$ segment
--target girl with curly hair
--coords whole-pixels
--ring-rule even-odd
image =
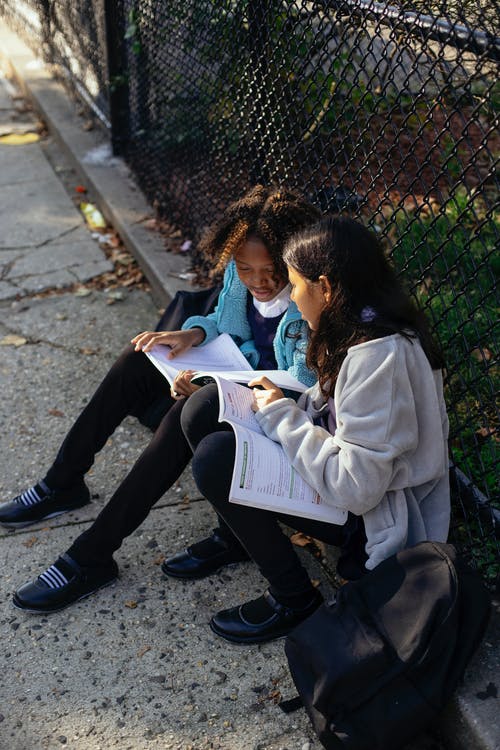
[[[214,632],[230,641],[253,643],[283,636],[315,610],[322,600],[278,521],[341,549],[337,569],[344,579],[358,578],[401,549],[425,540],[446,541],[450,510],[447,445],[448,423],[443,395],[442,358],[428,330],[425,319],[404,291],[374,234],[353,219],[330,217],[290,238],[284,254],[292,287],[292,297],[311,330],[306,362],[317,375],[319,381],[295,403],[265,377],[249,382],[264,389],[254,391],[254,411],[264,434],[281,445],[295,470],[317,491],[324,502],[348,511],[346,525],[321,522],[229,503],[228,495],[234,460],[234,436],[232,431],[203,433],[196,420],[201,394],[195,394],[183,412],[182,423],[194,453],[192,470],[199,489],[232,530],[270,585],[264,596],[214,615],[210,623]]]
[[[216,309],[210,315],[187,318],[181,331],[148,331],[138,334],[113,366],[65,438],[53,464],[43,479],[0,508],[0,523],[11,528],[23,526],[84,505],[90,497],[83,478],[92,465],[96,454],[127,415],[139,417],[166,392],[166,381],[144,353],[157,343],[171,345],[171,358],[194,346],[202,346],[224,331],[231,335],[254,369],[285,369],[307,384],[314,382],[314,376],[305,366],[306,329],[295,306],[290,300],[288,281],[282,255],[285,243],[293,233],[317,220],[320,212],[298,194],[290,190],[256,186],[241,199],[231,204],[220,219],[203,236],[200,247],[216,265],[215,271],[226,270]],[[154,504],[175,482],[190,461],[191,451],[180,427],[180,415],[185,401],[196,389],[187,373],[179,373],[165,404],[164,413],[151,441],[91,526],[75,540],[68,550],[34,580],[21,587],[14,595],[14,605],[27,611],[50,612],[58,610],[94,592],[117,578],[119,569],[112,555],[146,517]],[[195,578],[209,573],[223,565],[247,558],[247,553],[223,523],[187,557],[187,576],[177,569],[177,576]]]

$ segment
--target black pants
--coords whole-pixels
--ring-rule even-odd
[[[230,503],[228,499],[235,454],[235,442],[233,430],[218,423],[216,432],[208,432],[211,423],[215,425],[215,418],[209,419],[210,410],[218,414],[218,402],[216,386],[207,386],[191,396],[185,404],[181,417],[182,428],[194,454],[192,465],[193,476],[200,491],[210,502],[220,517],[224,520],[258,566],[262,574],[269,582],[272,593],[276,596],[292,596],[302,594],[312,589],[311,581],[287,535],[283,531],[279,522],[322,541],[342,548],[345,564],[338,567],[341,574],[349,573],[344,577],[355,578],[363,574],[366,557],[364,550],[365,536],[362,522],[350,514],[347,524],[342,526]]]
[[[67,552],[80,564],[97,564],[108,561],[125,537],[131,534],[147,516],[153,505],[176,480],[190,461],[192,453],[180,426],[180,415],[185,399],[177,401],[171,398],[167,381],[146,356],[129,346],[120,355],[68,433],[52,466],[44,478],[49,487],[56,489],[68,488],[83,482],[83,477],[92,465],[96,454],[127,415],[141,417],[164,399],[162,409],[165,413],[148,445],[90,528],[77,538]]]

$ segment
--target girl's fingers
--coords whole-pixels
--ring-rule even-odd
[[[184,346],[179,340],[175,342],[169,342],[171,349],[167,356],[169,359],[173,359],[189,347]]]
[[[151,334],[147,332],[140,334],[132,339],[131,343],[135,345],[135,350],[138,351],[143,350],[145,346],[150,339]]]
[[[183,395],[188,395],[192,392],[193,386],[190,382],[191,377],[193,376],[194,372],[193,370],[181,370],[177,375],[172,386],[175,391]]]
[[[249,387],[261,386],[266,389],[272,389],[276,388],[275,384],[268,378],[264,376],[260,376],[248,382]]]

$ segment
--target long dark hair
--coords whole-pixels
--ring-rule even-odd
[[[311,333],[307,356],[308,367],[317,373],[323,393],[327,396],[333,394],[336,379],[349,346],[398,332],[409,339],[418,338],[433,369],[441,369],[444,365],[442,354],[433,339],[424,315],[404,289],[375,234],[358,222],[346,217],[334,217],[330,216],[293,236],[287,243],[284,254],[284,262],[309,281],[316,282],[323,274],[330,282],[333,292],[331,301],[321,314],[317,329]]]

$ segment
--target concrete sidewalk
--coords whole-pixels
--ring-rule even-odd
[[[232,647],[211,633],[206,624],[213,612],[261,592],[263,583],[254,566],[249,563],[191,585],[164,579],[159,566],[164,552],[172,552],[205,535],[215,521],[205,501],[201,501],[188,472],[155,508],[144,525],[125,543],[117,556],[121,580],[93,597],[50,617],[25,615],[11,605],[12,590],[37,575],[61,553],[97,513],[151,436],[132,418],[120,426],[94,465],[88,480],[94,502],[79,511],[18,531],[0,533],[2,568],[0,622],[1,634],[0,747],[15,750],[67,747],[83,750],[115,748],[222,748],[229,750],[296,748],[318,748],[305,716],[301,712],[289,720],[274,703],[281,692],[292,694],[281,642],[247,648]],[[77,178],[50,136],[39,143],[11,146],[0,144],[1,212],[0,263],[2,267],[0,342],[2,348],[0,417],[2,426],[0,489],[2,500],[9,499],[42,474],[51,461],[66,430],[130,336],[154,325],[159,313],[149,293],[125,290],[122,301],[84,284],[112,267],[91,235],[59,178],[77,184]],[[20,119],[5,84],[0,86],[0,112],[6,130],[19,130]],[[36,122],[23,114],[23,131],[37,131]],[[326,581],[319,565],[308,559],[314,576]]]
[[[214,636],[206,624],[216,610],[259,594],[265,584],[250,562],[198,582],[175,582],[162,577],[159,566],[163,553],[171,553],[209,531],[214,519],[187,472],[116,555],[122,578],[114,585],[60,613],[46,617],[27,616],[11,607],[11,592],[54,560],[96,515],[151,435],[133,420],[126,420],[103,450],[88,480],[95,499],[85,509],[18,532],[0,534],[0,555],[3,561],[0,624],[4,645],[1,654],[0,747],[27,750],[67,747],[77,750],[163,748],[201,750],[320,750],[303,710],[285,717],[274,701],[294,694],[281,641],[252,647],[232,646]],[[187,260],[165,253],[162,240],[143,226],[151,211],[120,160],[100,156],[108,143],[98,131],[85,132],[63,90],[12,33],[0,24],[0,57],[31,100],[50,133],[39,143],[14,147],[0,146],[0,309],[0,342],[2,349],[1,453],[0,500],[9,499],[44,473],[66,431],[122,347],[135,332],[154,326],[158,315],[155,303],[162,305],[185,283],[178,277],[186,270]],[[464,685],[443,718],[442,729],[446,750],[491,750],[500,747],[496,682],[498,671],[498,622],[496,617]],[[63,185],[83,183],[142,267],[152,286],[153,295],[133,289],[115,303],[105,291],[81,295],[63,290],[109,270],[109,262],[93,239]],[[17,112],[9,84],[0,85],[0,130],[37,130],[36,120]],[[325,592],[332,587],[325,567],[302,551],[301,555]],[[442,745],[431,735],[418,739],[409,750],[438,750]],[[33,296],[44,288],[47,296]]]

